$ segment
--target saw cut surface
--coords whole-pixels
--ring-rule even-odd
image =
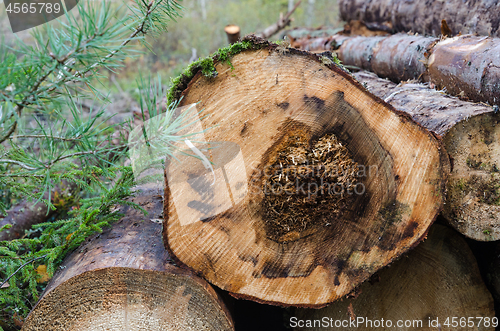
[[[428,131],[368,92],[347,74],[326,60],[310,53],[270,45],[262,49],[242,52],[231,59],[233,69],[226,62],[215,64],[219,76],[209,79],[197,73],[182,94],[181,106],[196,103],[202,111],[201,124],[209,150],[204,152],[213,165],[213,173],[194,158],[182,157],[166,168],[164,243],[174,258],[202,275],[205,279],[237,296],[274,304],[318,307],[339,299],[378,270],[418,243],[426,233],[441,207],[443,200],[444,157],[439,143]]]

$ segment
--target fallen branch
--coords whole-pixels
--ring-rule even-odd
[[[20,238],[35,224],[43,223],[57,212],[56,210],[49,210],[46,203],[41,202],[35,203],[32,201],[24,200],[17,204],[7,211],[7,215],[2,219],[0,219],[0,227],[7,225],[11,225],[10,228],[0,232],[0,241],[7,241]],[[56,186],[53,192],[50,194],[51,198],[52,204],[57,204],[61,199],[65,199],[72,195],[74,195],[77,188],[77,185],[71,182],[64,182]],[[41,198],[46,200],[49,199],[49,192],[45,192],[44,196]],[[57,197],[58,201],[54,201]]]

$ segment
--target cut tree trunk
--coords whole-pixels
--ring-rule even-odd
[[[500,105],[500,38],[477,37],[469,35],[446,39],[440,42],[435,38],[398,34],[388,37],[357,37],[345,40],[337,51],[339,59],[346,65],[350,65],[374,72],[382,77],[397,81],[412,79],[417,79],[430,82],[440,89],[445,89],[450,94],[478,102],[486,102],[492,105]]]
[[[416,121],[442,138],[446,149],[452,161],[452,170],[447,182],[447,196],[443,213],[453,227],[466,236],[476,240],[487,241],[500,240],[500,124],[500,114],[495,113],[492,107],[463,101],[443,94],[422,84],[409,84],[397,85],[387,80],[379,78],[375,74],[364,72],[358,72],[353,75],[360,82],[368,88],[370,92],[387,101],[397,109],[407,113]]]
[[[232,44],[237,43],[240,38],[240,27],[236,25],[230,24],[225,27],[224,30],[226,33],[228,40],[229,43]]]
[[[344,324],[346,330],[379,330],[383,329],[414,330],[466,330],[495,330],[494,325],[499,325],[495,315],[492,295],[488,291],[481,277],[476,261],[465,240],[452,230],[442,225],[436,224],[431,228],[427,239],[405,257],[373,276],[371,280],[360,286],[358,297],[336,302],[321,310],[299,309],[292,315],[298,320],[326,320]],[[316,323],[316,327],[295,327],[294,330],[323,330]],[[450,326],[459,322],[462,316],[466,327],[449,327],[444,323],[448,322]],[[357,323],[357,327],[349,327],[351,317]],[[474,326],[466,323],[473,320]],[[452,320],[453,316],[459,317]]]
[[[463,34],[474,34],[500,37],[500,31],[499,27],[500,21],[500,1],[496,0],[491,1],[487,0],[467,1],[456,0],[448,1],[431,0],[427,1],[385,0],[340,0],[339,4],[341,17],[344,21],[359,20],[369,23],[390,24],[396,32],[412,31],[420,34],[437,36],[441,35],[441,24],[444,19],[454,35]]]
[[[175,266],[163,246],[161,239],[161,224],[157,223],[161,215],[163,205],[161,196],[143,193],[133,200],[149,212],[147,216],[129,207],[124,208],[125,217],[109,229],[87,241],[64,261],[59,271],[50,282],[42,296],[25,321],[23,330],[161,330],[233,330],[233,324],[225,307],[209,284],[192,273]]]
[[[369,92],[327,58],[248,37],[254,48],[235,55],[229,63],[216,61],[217,78],[207,78],[198,70],[192,79],[180,79],[186,83],[176,87],[174,95],[182,95],[181,105],[197,103],[204,109],[200,129],[205,129],[205,139],[213,149],[205,156],[215,164],[213,173],[192,157],[179,156],[180,162],[169,163],[166,173],[164,240],[166,246],[176,260],[200,273],[206,279],[236,296],[274,304],[304,306],[322,306],[347,294],[377,270],[386,265],[417,244],[424,236],[442,206],[444,183],[449,164],[440,144],[428,131]]]

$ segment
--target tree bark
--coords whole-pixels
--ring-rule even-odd
[[[166,172],[164,239],[166,247],[179,262],[197,271],[206,279],[236,296],[274,304],[304,306],[322,306],[342,297],[380,268],[388,264],[420,241],[441,208],[444,197],[444,182],[449,166],[440,144],[428,131],[369,92],[327,58],[251,38],[255,49],[236,54],[231,60],[232,65],[216,61],[217,78],[207,78],[197,71],[192,79],[180,79],[186,83],[176,88],[182,92],[181,106],[199,102],[204,111],[200,126],[211,149],[205,157],[213,162],[214,172],[205,169],[197,159],[179,156],[179,162],[171,163]]]
[[[400,32],[411,31],[426,35],[440,36],[441,32],[441,24],[444,19],[454,35],[463,34],[473,34],[500,37],[499,22],[500,2],[483,0],[473,1],[461,1],[457,0],[447,1],[432,0],[428,1],[384,0],[340,0],[339,4],[341,17],[343,21],[359,20],[369,23],[390,23],[395,31]]]
[[[437,135],[441,136],[447,151],[452,161],[452,170],[447,183],[447,195],[443,213],[452,226],[467,237],[477,240],[488,241],[500,239],[500,192],[498,188],[500,184],[500,154],[496,151],[500,150],[500,126],[496,126],[500,120],[500,116],[490,107],[484,105],[467,102],[448,96],[421,84],[408,84],[399,85],[366,72],[359,72],[354,74],[355,78],[369,89],[372,93],[385,100],[399,110],[407,113],[416,121]]]
[[[357,292],[359,296],[336,302],[329,306],[320,310],[300,309],[295,312],[295,317],[300,320],[321,320],[324,316],[330,321],[348,321],[352,318],[359,323],[356,327],[351,327],[347,324],[346,330],[374,330],[387,329],[428,330],[448,329],[445,324],[447,320],[450,326],[453,324],[452,317],[456,315],[458,324],[463,316],[467,322],[473,319],[474,326],[448,328],[451,329],[484,330],[495,330],[492,321],[495,314],[492,296],[488,291],[481,277],[476,261],[465,240],[444,225],[435,224],[431,228],[427,239],[405,257],[375,275],[370,281],[361,285]],[[307,328],[297,327],[293,330],[324,330],[317,327]],[[398,321],[409,324],[397,326]],[[379,326],[383,319],[384,327]],[[392,327],[388,327],[388,323],[392,323]],[[480,321],[481,317],[487,318]]]
[[[226,33],[228,40],[229,43],[232,44],[237,43],[240,38],[240,27],[236,25],[230,24],[225,27],[224,30]]]
[[[399,34],[388,37],[358,37],[344,40],[337,52],[339,59],[345,64],[359,67],[373,72],[382,77],[397,81],[412,79],[417,79],[435,84],[439,89],[445,89],[450,94],[474,101],[485,102],[497,106],[500,102],[500,38],[477,37],[469,35],[446,39],[440,42],[435,38]]]
[[[124,207],[125,216],[110,228],[88,240],[65,260],[59,270],[48,285],[42,296],[25,321],[23,330],[133,330],[233,330],[233,324],[225,307],[209,284],[192,273],[175,266],[163,246],[161,239],[161,224],[153,222],[161,217],[163,204],[161,195],[151,195],[144,192],[133,200],[149,212],[147,216],[129,207]]]
[[[17,204],[7,211],[7,215],[0,220],[0,227],[7,225],[11,225],[11,228],[5,230],[0,233],[0,241],[7,241],[19,238],[25,235],[25,231],[29,230],[33,225],[43,223],[56,213],[58,211],[48,209],[47,205],[42,202],[34,203],[35,202],[26,200]],[[51,195],[52,204],[57,204],[56,197],[63,201],[76,192],[78,186],[71,182],[63,182],[55,188]],[[50,198],[48,192],[46,192],[43,198],[46,199]]]

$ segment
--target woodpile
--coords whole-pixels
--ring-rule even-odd
[[[492,105],[500,104],[500,39],[481,36],[465,35],[441,40],[435,37],[427,37],[402,33],[388,36],[347,36],[342,33],[332,36],[316,38],[304,37],[293,41],[292,46],[298,48],[317,52],[326,51],[334,51],[343,64],[374,72],[381,77],[397,82],[411,79],[429,83],[439,89],[445,89],[447,93],[471,101],[488,103]]]
[[[434,136],[404,113],[397,111],[369,92],[328,58],[280,46],[255,38],[248,38],[255,47],[232,57],[230,66],[226,61],[216,62],[217,78],[206,77],[199,71],[178,88],[182,106],[198,102],[204,114],[201,124],[213,152],[206,155],[214,164],[214,174],[207,173],[199,160],[175,162],[167,169],[163,234],[166,247],[176,261],[196,271],[212,283],[237,297],[281,305],[308,306],[323,306],[346,295],[375,272],[400,256],[423,239],[444,202],[444,185],[449,169],[448,159],[441,144]]]
[[[434,224],[431,229],[426,240],[404,257],[376,274],[372,279],[361,286],[357,297],[335,302],[327,307],[319,310],[307,309],[300,309],[295,312],[296,319],[292,320],[293,330],[325,330],[324,326],[314,320],[339,326],[344,322],[344,330],[378,330],[382,329],[431,330],[445,329],[476,330],[494,330],[499,321],[493,319],[494,314],[493,299],[482,280],[474,256],[464,240],[452,230],[442,225]],[[349,326],[350,318],[354,319],[356,327]],[[475,318],[476,316],[489,317],[484,320]],[[308,321],[314,327],[302,327],[307,325]],[[457,327],[451,327],[455,322]],[[469,319],[463,317],[474,317]]]
[[[389,37],[357,37],[345,40],[337,51],[338,57],[344,64],[356,66],[376,73],[380,76],[396,81],[415,79],[431,83],[439,89],[444,89],[450,94],[466,99],[478,102],[484,102],[494,105],[500,104],[500,38],[495,38],[467,35],[441,40],[431,37],[426,37],[403,34],[397,34]]]
[[[489,242],[500,239],[500,134],[498,107],[500,96],[500,44],[497,24],[487,10],[499,7],[495,1],[463,5],[452,18],[448,2],[428,1],[435,9],[423,20],[400,20],[411,10],[414,15],[423,2],[401,1],[339,1],[343,18],[355,20],[343,32],[297,29],[289,32],[292,48],[249,35],[233,45],[237,51],[228,55],[222,52],[205,62],[195,62],[177,82],[171,95],[181,103],[177,115],[194,103],[204,110],[196,125],[202,135],[185,143],[185,150],[165,162],[164,197],[144,192],[135,200],[151,212],[145,219],[137,210],[125,209],[126,216],[105,232],[92,238],[66,259],[25,322],[23,330],[96,330],[110,326],[114,329],[219,330],[252,329],[232,319],[254,322],[267,313],[282,315],[283,327],[309,331],[325,324],[307,326],[304,321],[397,320],[423,323],[404,327],[411,329],[438,330],[453,329],[493,330],[498,324],[493,303],[500,304],[498,244]],[[253,301],[255,315],[245,309],[250,307],[233,298]],[[472,24],[473,16],[488,12],[481,23]],[[359,329],[373,330],[381,327],[363,324]],[[335,51],[351,75],[329,51]],[[461,35],[457,33],[478,33],[484,36]],[[150,221],[161,218],[163,225]],[[422,36],[410,31],[434,35]]]

